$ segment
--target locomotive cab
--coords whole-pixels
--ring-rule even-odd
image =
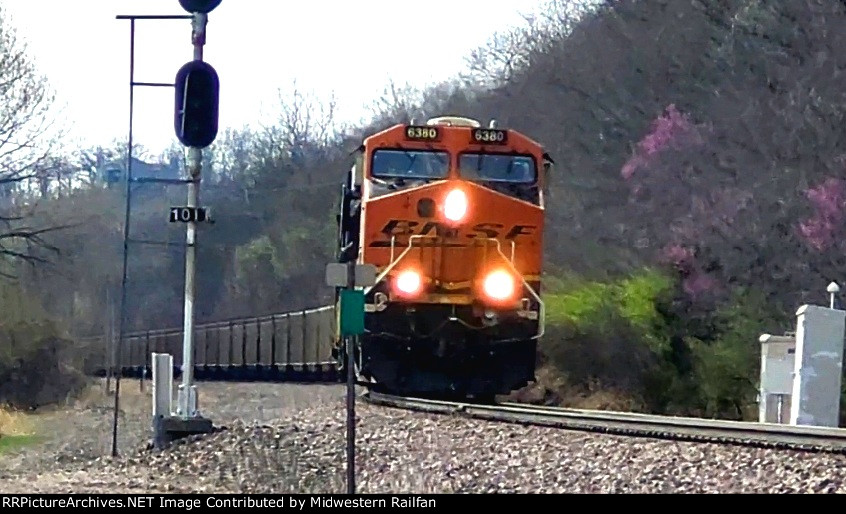
[[[365,139],[343,188],[339,224],[339,259],[374,264],[378,271],[376,284],[364,289],[366,301],[365,330],[355,349],[359,377],[379,389],[410,394],[445,395],[487,395],[508,393],[534,380],[537,340],[543,335],[544,307],[540,295],[545,178],[552,162],[540,145],[518,131],[497,129],[494,122],[486,129],[476,120],[453,115],[429,119],[425,124],[396,125]],[[339,342],[337,355],[344,353]]]

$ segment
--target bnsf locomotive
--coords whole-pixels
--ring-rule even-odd
[[[539,144],[518,131],[497,129],[494,121],[486,128],[469,118],[445,116],[428,120],[425,124],[396,125],[366,138],[356,154],[356,160],[343,187],[339,225],[339,262],[370,263],[377,268],[376,284],[365,289],[365,333],[356,339],[354,359],[357,377],[374,389],[401,394],[488,397],[516,390],[535,379],[537,339],[543,334],[544,308],[540,295],[544,222],[544,181],[553,161]],[[347,360],[343,340],[339,337],[333,353],[345,375]]]

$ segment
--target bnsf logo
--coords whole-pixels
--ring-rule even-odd
[[[457,237],[456,230],[440,223],[434,222],[427,222],[421,226],[419,222],[410,220],[392,219],[387,222],[380,232],[388,241],[375,241],[369,246],[374,247],[389,246],[391,237],[396,237],[416,235],[440,235],[446,237]],[[521,235],[532,235],[538,227],[533,225],[515,225],[505,231],[505,225],[493,223],[481,223],[470,228],[471,233],[466,234],[465,237],[471,239],[479,237],[496,238],[505,233],[505,239],[515,239]]]

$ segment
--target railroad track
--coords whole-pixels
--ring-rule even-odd
[[[646,414],[561,408],[511,403],[488,404],[455,402],[394,396],[370,391],[363,396],[365,401],[372,404],[425,412],[513,423],[546,426],[572,430],[683,441],[706,442],[846,454],[846,429],[759,423],[650,415]]]

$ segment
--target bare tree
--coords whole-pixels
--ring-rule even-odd
[[[313,94],[304,93],[294,81],[291,92],[287,95],[280,89],[278,93],[280,112],[279,117],[274,126],[266,130],[266,135],[275,147],[282,149],[288,153],[295,166],[305,165],[308,159],[334,143],[336,139],[335,125],[336,111],[336,101],[333,94],[325,103],[317,100]]]
[[[28,55],[26,45],[18,40],[15,32],[5,19],[4,13],[0,9],[0,183],[7,184],[18,182],[35,177],[37,169],[45,162],[51,149],[50,145],[45,143],[45,139],[52,128],[52,121],[50,115],[54,98],[45,78],[39,75]]]
[[[522,14],[525,25],[494,33],[486,44],[472,51],[467,59],[467,71],[462,77],[469,86],[488,88],[499,87],[514,79],[516,75],[529,70],[535,57],[546,52],[555,44],[565,39],[583,16],[596,6],[582,0],[547,0],[537,13]]]
[[[55,128],[52,113],[54,98],[45,78],[38,73],[27,51],[26,45],[19,40],[4,11],[0,8],[0,254],[32,263],[41,262],[43,258],[30,251],[34,246],[56,250],[43,239],[44,234],[62,227],[31,227],[27,223],[31,206],[28,201],[18,202],[16,198],[26,182],[40,179],[54,171],[56,161],[50,159],[55,139],[51,139],[51,132]]]

